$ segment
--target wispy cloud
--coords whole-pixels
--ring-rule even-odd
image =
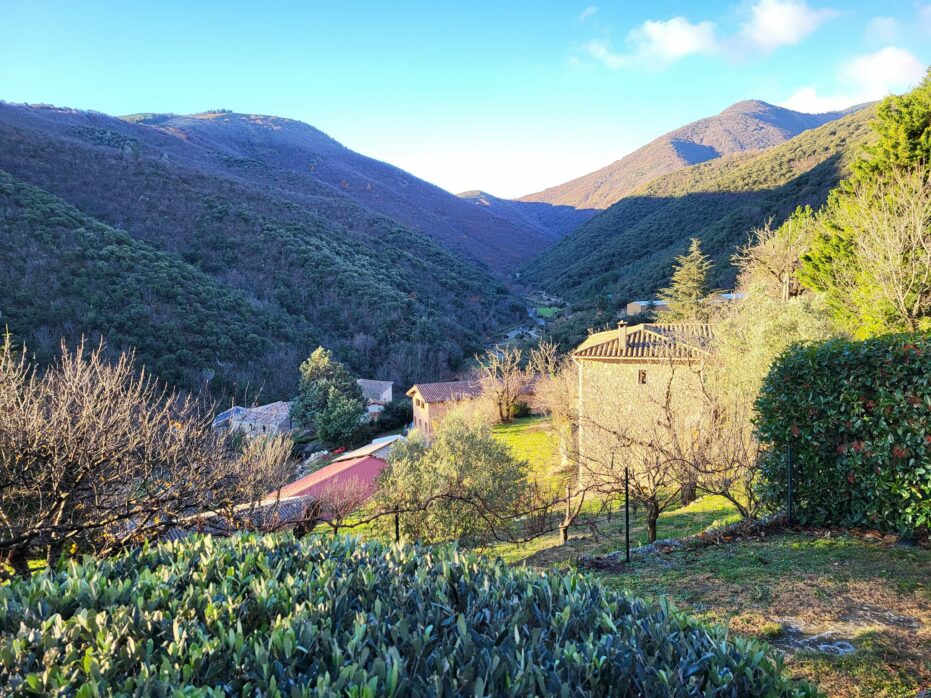
[[[578,22],[584,22],[591,17],[595,15],[599,11],[599,7],[595,5],[588,5],[580,14],[578,18]]]
[[[871,41],[883,44],[887,44],[895,40],[899,26],[898,20],[892,17],[885,17],[880,16],[872,18],[867,24],[865,31],[866,38]]]
[[[801,87],[781,104],[795,110],[815,113],[841,109],[860,103],[876,100],[889,94],[907,90],[920,81],[924,74],[924,66],[920,60],[907,50],[896,47],[887,47],[878,51],[858,56],[842,65],[838,75],[838,82],[848,87],[839,92],[824,94],[811,86]]]
[[[633,64],[641,64],[650,67],[663,67],[686,56],[694,54],[710,54],[715,52],[717,44],[714,34],[715,24],[709,20],[693,24],[684,17],[675,17],[665,21],[648,20],[628,33],[626,41],[628,51],[622,52],[615,51],[607,40],[601,39],[591,40],[583,45],[583,50],[591,57],[614,69]]]
[[[781,46],[798,44],[822,24],[838,14],[834,9],[814,9],[804,0],[758,0],[747,8],[747,19],[730,36],[718,36],[716,22],[709,20],[692,21],[680,15],[667,20],[648,20],[628,32],[623,48],[615,49],[609,40],[602,38],[592,40],[582,45],[582,52],[613,69],[636,65],[643,67],[661,68],[690,55],[719,55],[740,56],[759,52],[767,53]]]
[[[813,9],[803,0],[761,0],[750,7],[750,17],[741,27],[738,37],[757,49],[767,52],[782,46],[797,44],[812,33],[824,22],[839,14],[833,9]]]

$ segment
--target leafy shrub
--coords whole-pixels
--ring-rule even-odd
[[[139,695],[206,695],[202,687],[215,687],[212,695],[417,696],[421,695],[674,696],[815,696],[813,688],[782,678],[781,659],[756,641],[727,638],[724,630],[699,625],[665,604],[657,605],[622,595],[576,574],[546,576],[450,548],[389,547],[348,538],[309,538],[240,536],[228,539],[197,538],[135,550],[113,558],[72,562],[0,589],[0,683],[15,692],[51,693],[81,685],[78,696],[115,692]]]
[[[814,524],[867,525],[906,533],[931,528],[931,336],[889,335],[860,342],[839,339],[791,349],[778,359],[765,380],[758,402],[760,436],[766,447],[762,467],[767,482],[763,496],[774,506],[786,501],[785,451],[790,445],[794,453],[794,504],[801,521]]]
[[[385,430],[390,430],[405,427],[413,421],[413,408],[412,401],[408,398],[399,398],[393,400],[387,404],[377,418],[377,422],[380,429]]]
[[[530,405],[525,401],[519,400],[512,405],[511,410],[511,417],[516,419],[530,416],[532,412]]]

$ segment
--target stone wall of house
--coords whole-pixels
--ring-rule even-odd
[[[670,430],[664,424],[668,416],[678,425],[686,424],[697,414],[701,389],[701,366],[697,364],[664,362],[646,363],[611,361],[579,360],[579,410],[578,443],[581,481],[584,486],[607,477],[609,472],[621,473],[625,465],[643,468],[649,457],[649,442],[669,438]]]

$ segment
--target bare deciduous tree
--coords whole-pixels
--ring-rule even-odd
[[[160,534],[191,514],[203,511],[229,511],[246,502],[255,501],[288,476],[290,444],[282,438],[248,442],[240,452],[228,436],[215,433],[208,417],[194,401],[166,391],[146,375],[134,370],[132,355],[122,354],[114,364],[105,360],[102,345],[88,351],[82,343],[72,352],[63,345],[59,362],[40,376],[20,353],[13,351],[8,337],[0,353],[0,552],[18,573],[28,569],[28,559],[41,555],[51,562],[65,551],[82,549],[105,553],[126,544]]]
[[[800,208],[778,228],[772,228],[772,219],[767,220],[763,226],[752,230],[749,242],[738,249],[732,260],[740,271],[740,286],[761,285],[774,295],[785,301],[803,292],[796,275],[802,257],[810,246],[814,221],[808,208]]]
[[[833,222],[850,232],[855,262],[848,269],[838,270],[839,288],[849,297],[848,304],[857,308],[869,302],[888,308],[887,330],[904,329],[910,331],[918,330],[922,319],[931,315],[931,177],[923,167],[906,172],[896,171],[876,181],[861,182],[831,211]]]
[[[527,388],[532,376],[524,364],[523,352],[519,348],[506,346],[489,349],[482,357],[476,357],[479,365],[479,379],[482,385],[483,394],[491,399],[496,408],[499,420],[503,423],[510,422],[513,407]]]

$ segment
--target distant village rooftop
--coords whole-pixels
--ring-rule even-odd
[[[648,323],[631,326],[621,322],[617,329],[593,333],[571,353],[576,359],[605,359],[642,361],[647,360],[687,360],[697,358],[707,353],[713,335],[709,324],[697,323],[684,323],[670,324]]]

